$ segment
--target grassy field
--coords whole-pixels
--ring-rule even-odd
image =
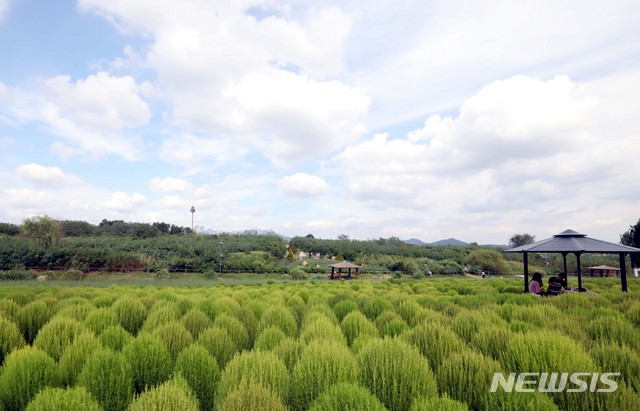
[[[618,278],[584,279],[584,285],[597,294],[575,294],[544,298],[521,294],[522,280],[517,278],[474,279],[441,277],[421,280],[389,279],[381,275],[366,275],[357,281],[328,281],[324,275],[312,275],[308,281],[291,281],[280,275],[240,274],[209,278],[197,273],[159,279],[150,273],[127,276],[92,276],[76,281],[7,281],[0,284],[0,410],[47,410],[54,409],[105,410],[171,409],[198,410],[357,410],[634,410],[640,403],[640,280],[629,277],[629,293],[621,293]],[[495,373],[616,373],[617,391],[605,392],[490,392],[492,378]],[[599,389],[599,382],[584,379]]]

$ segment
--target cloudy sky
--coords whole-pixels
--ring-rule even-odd
[[[540,1],[284,0],[0,0],[0,222],[21,223],[24,218],[40,215],[99,223],[102,219],[191,225],[190,207],[194,204],[196,227],[215,230],[271,229],[289,236],[310,234],[329,239],[343,233],[357,240],[395,236],[432,241],[452,237],[469,242],[505,244],[513,233],[529,232],[539,240],[569,228],[612,242],[640,218],[640,1]]]

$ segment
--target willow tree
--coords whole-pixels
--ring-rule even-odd
[[[45,215],[41,217],[39,216],[25,219],[21,227],[21,231],[24,236],[30,239],[38,246],[45,248],[50,248],[53,244],[58,242],[61,236],[60,226],[59,222]]]

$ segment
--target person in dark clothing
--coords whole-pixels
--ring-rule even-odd
[[[548,283],[547,292],[550,295],[558,295],[563,293],[567,288],[567,281],[565,273],[561,272],[554,277],[550,278]]]

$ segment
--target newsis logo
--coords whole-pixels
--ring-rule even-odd
[[[620,372],[592,373],[583,372],[567,373],[547,373],[529,372],[527,373],[510,373],[507,378],[501,373],[494,373],[492,383],[490,388],[490,392],[496,392],[499,386],[506,392],[533,392],[537,391],[546,393],[567,392],[600,392],[604,393],[617,391],[618,383],[611,378],[620,376]]]

